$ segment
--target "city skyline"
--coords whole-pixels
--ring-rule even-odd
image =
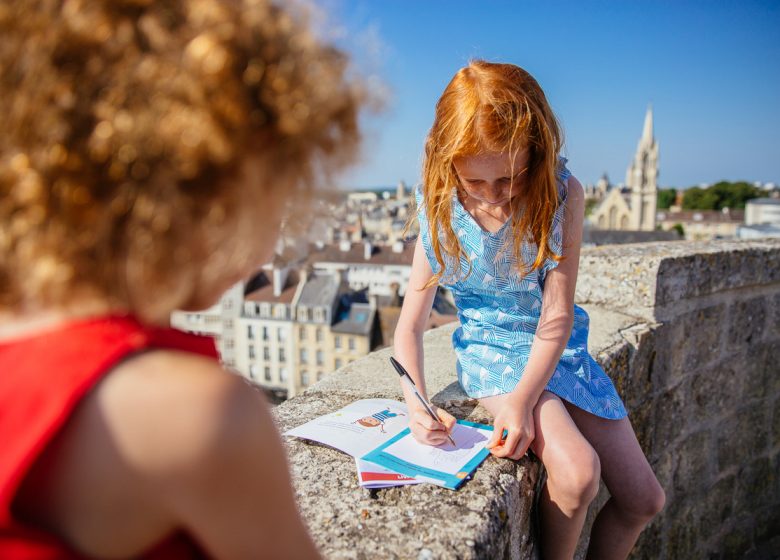
[[[570,1],[541,5],[490,2],[477,5],[465,2],[384,2],[318,0],[318,6],[330,23],[324,26],[354,58],[357,68],[388,92],[385,111],[364,117],[365,142],[359,164],[339,178],[340,186],[353,189],[417,183],[424,137],[431,123],[435,102],[455,71],[473,58],[515,63],[527,69],[538,80],[562,124],[566,139],[564,150],[572,170],[583,183],[594,183],[605,171],[613,183],[622,182],[640,136],[646,107],[653,106],[660,149],[659,186],[682,188],[721,181],[780,182],[780,141],[774,131],[780,127],[780,112],[775,101],[780,88],[780,6],[767,2],[705,4],[701,2],[608,4],[602,1],[584,6]]]

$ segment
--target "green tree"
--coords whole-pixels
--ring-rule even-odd
[[[706,188],[692,187],[684,191],[682,208],[688,210],[719,210],[725,207],[733,209],[744,208],[747,200],[762,196],[762,190],[744,181],[734,182],[721,181]]]
[[[657,198],[657,209],[668,209],[674,202],[676,198],[676,192],[677,192],[675,188],[670,188],[666,189],[658,189]]]
[[[683,210],[714,210],[718,201],[715,193],[699,187],[692,187],[684,191],[682,206]]]
[[[744,181],[731,183],[723,181],[711,186],[709,189],[716,193],[718,197],[717,209],[721,209],[725,207],[732,208],[744,208],[746,201],[755,198],[759,197],[763,194],[760,189]]]

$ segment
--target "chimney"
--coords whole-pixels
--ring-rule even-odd
[[[284,289],[284,286],[287,279],[288,271],[287,269],[282,269],[274,267],[272,272],[273,276],[273,291],[274,297],[279,297]]]
[[[373,247],[370,241],[364,241],[364,259],[366,260],[370,260],[373,252]]]

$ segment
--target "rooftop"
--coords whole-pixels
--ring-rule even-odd
[[[309,258],[310,263],[330,262],[381,265],[411,265],[414,252],[414,241],[404,242],[403,252],[394,252],[391,247],[383,246],[372,246],[371,259],[365,259],[365,247],[363,243],[352,243],[348,251],[342,251],[337,244],[325,245],[321,250],[314,247]]]
[[[289,304],[292,302],[298,283],[298,276],[295,271],[291,271],[288,276],[285,283],[284,288],[279,296],[274,296],[274,289],[272,281],[264,270],[251,279],[247,286],[248,291],[245,296],[245,301],[270,303],[280,303]]]
[[[331,328],[332,332],[367,336],[370,334],[376,311],[370,304],[364,303],[352,303],[339,317]]]
[[[298,302],[298,306],[307,306],[312,307],[323,306],[330,307],[338,293],[340,285],[340,279],[337,275],[322,273],[310,273],[302,289]]]

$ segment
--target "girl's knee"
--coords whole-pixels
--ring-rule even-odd
[[[645,523],[649,521],[662,511],[666,501],[665,493],[663,489],[656,479],[652,479],[651,481],[635,489],[631,496],[624,500],[620,506],[626,516],[630,517]]]
[[[555,493],[571,507],[577,509],[586,507],[594,500],[598,493],[601,474],[600,462],[595,450],[591,449],[587,452],[579,453],[577,457],[567,462],[564,472],[550,473],[550,479],[553,483]]]

